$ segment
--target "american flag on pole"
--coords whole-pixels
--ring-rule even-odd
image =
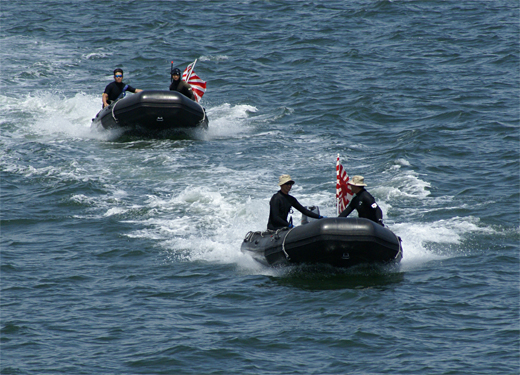
[[[340,158],[338,153],[337,159],[336,170],[337,177],[336,190],[336,197],[338,213],[339,214],[346,208],[353,196],[353,192],[348,184],[349,178],[348,174],[340,163]]]
[[[199,102],[201,98],[204,94],[206,90],[206,81],[203,81],[193,70],[196,63],[197,59],[195,61],[187,66],[182,75],[182,80],[186,81],[192,88],[194,94],[195,102]]]

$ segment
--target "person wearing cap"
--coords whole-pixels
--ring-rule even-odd
[[[193,100],[194,100],[194,95],[191,86],[186,82],[182,80],[181,79],[181,74],[180,69],[176,68],[174,68],[171,72],[171,84],[169,88],[170,91],[177,91],[189,98]]]
[[[287,173],[279,177],[279,183],[280,189],[277,193],[273,195],[270,201],[270,211],[267,228],[270,230],[277,230],[286,227],[294,227],[286,220],[292,206],[306,216],[318,219],[324,218],[323,217],[303,207],[293,196],[289,195],[289,191],[291,190],[293,184],[295,183]]]
[[[362,218],[366,218],[384,226],[383,221],[383,216],[382,211],[375,201],[374,197],[369,192],[365,190],[366,185],[364,182],[364,177],[358,175],[352,177],[352,179],[348,181],[352,191],[355,195],[347,207],[340,213],[339,217],[346,217],[355,209],[358,213],[358,217]]]
[[[133,93],[137,93],[142,91],[141,89],[137,89],[123,83],[123,70],[117,67],[114,71],[114,81],[107,85],[103,94],[102,95],[103,104],[103,108],[109,105],[114,101],[118,100],[122,95],[125,91],[129,91]]]

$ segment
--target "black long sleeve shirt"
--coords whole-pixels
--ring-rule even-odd
[[[180,80],[176,81],[173,81],[170,86],[169,89],[171,91],[177,91],[189,98],[193,100],[194,99],[194,95],[191,87],[187,82]]]
[[[114,82],[112,82],[106,86],[104,93],[108,95],[108,100],[106,101],[110,104],[113,101],[119,98],[119,97],[123,91],[123,90],[126,85],[126,83],[113,81]],[[135,93],[136,89],[128,84],[127,90],[125,90],[130,92]]]
[[[274,230],[289,226],[289,222],[287,221],[287,217],[292,206],[306,216],[318,219],[321,216],[302,206],[293,196],[284,194],[279,190],[277,193],[273,195],[270,201],[270,211],[267,229]]]
[[[355,209],[358,213],[359,218],[366,218],[371,220],[384,226],[382,221],[383,217],[382,211],[375,201],[372,195],[364,189],[357,194],[356,194],[349,204],[345,209],[338,217],[346,217]]]

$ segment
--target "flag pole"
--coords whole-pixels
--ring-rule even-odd
[[[339,210],[339,193],[338,189],[339,185],[339,164],[340,156],[338,153],[337,157],[336,170],[336,208],[338,212]],[[337,216],[338,215],[341,213],[337,212]]]
[[[192,74],[194,70],[195,65],[198,59],[195,59],[195,60],[192,65],[189,75],[186,80],[186,82],[189,82],[189,78],[190,79]]]

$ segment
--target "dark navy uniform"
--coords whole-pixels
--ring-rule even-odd
[[[358,213],[359,218],[366,218],[371,220],[383,226],[383,216],[382,212],[380,208],[371,194],[363,188],[351,201],[345,209],[338,217],[346,217],[355,209]]]
[[[177,81],[173,80],[169,88],[170,91],[177,91],[189,98],[193,100],[194,100],[194,95],[191,87],[187,82],[180,80]]]
[[[119,83],[115,81],[107,85],[105,89],[104,93],[108,95],[108,99],[107,100],[108,104],[117,99],[121,94],[126,84],[122,82]],[[131,91],[129,92],[135,93],[136,89],[131,86],[128,85],[126,92],[127,91]]]
[[[270,201],[270,211],[267,229],[274,230],[289,226],[289,222],[287,221],[287,217],[292,206],[306,216],[318,219],[322,217],[321,216],[303,207],[293,196],[284,194],[279,190],[277,193],[273,195]]]

